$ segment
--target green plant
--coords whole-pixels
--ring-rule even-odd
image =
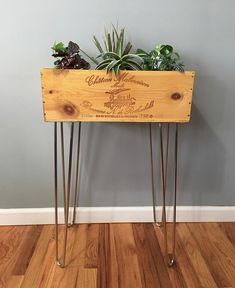
[[[136,54],[142,58],[143,60],[143,69],[146,70],[150,70],[169,71],[175,70],[178,71],[184,71],[184,64],[180,61],[180,57],[178,53],[174,51],[173,47],[169,45],[158,45],[160,46],[156,46],[153,50],[148,53],[141,49],[137,49]]]
[[[79,55],[79,53],[81,50],[79,46],[75,43],[71,41],[70,41],[68,45],[68,47],[65,47],[64,43],[61,42],[57,43],[55,42],[52,48],[53,54],[51,55],[57,59],[54,63],[54,64],[56,68],[65,69],[88,69],[90,68],[90,64]]]
[[[125,31],[123,27],[119,33],[113,25],[111,32],[109,33],[105,30],[105,36],[103,40],[104,44],[103,47],[94,35],[93,38],[95,44],[100,53],[97,57],[97,59],[102,58],[102,61],[99,63],[98,61],[94,62],[97,64],[96,69],[99,70],[108,70],[106,72],[113,71],[117,76],[120,70],[143,70],[141,65],[143,61],[142,58],[135,54],[130,54],[132,46],[130,42],[125,45]]]

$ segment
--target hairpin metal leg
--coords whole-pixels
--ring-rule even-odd
[[[68,174],[67,191],[67,195],[64,194],[66,194],[65,185],[65,175],[64,152],[64,144],[63,129],[63,125],[61,125],[61,141],[62,163],[62,172],[63,182],[64,202],[65,224],[65,230],[63,246],[62,259],[61,261],[59,257],[58,238],[58,176],[57,169],[58,165],[57,156],[57,123],[55,123],[54,126],[54,174],[55,180],[54,178],[55,184],[54,182],[55,188],[55,226],[56,258],[56,262],[59,267],[65,267],[67,241],[68,224],[69,210],[70,199],[71,183],[72,162],[73,146],[74,123],[71,123],[70,140],[69,155]]]
[[[175,252],[176,234],[176,213],[177,195],[177,183],[178,165],[178,125],[176,122],[175,133],[175,139],[174,156],[174,204],[173,221],[173,241],[172,254],[172,258],[174,262],[175,260]]]
[[[176,206],[177,184],[177,161],[178,139],[178,124],[176,124],[175,131],[175,139],[174,160],[174,192],[173,225],[173,235],[172,254],[168,253],[167,229],[166,216],[166,181],[168,156],[169,136],[169,125],[168,127],[167,138],[166,153],[166,157],[164,162],[164,158],[163,137],[162,124],[160,123],[159,125],[160,143],[161,172],[162,184],[162,203],[163,215],[162,213],[163,218],[164,238],[165,253],[166,261],[169,266],[173,265],[175,261],[175,250],[176,228]]]
[[[165,169],[164,173],[165,183],[165,190],[167,190],[167,180],[168,164],[168,160],[169,150],[170,134],[170,123],[167,123],[167,128],[166,143],[165,161]]]
[[[68,228],[69,224],[68,223],[69,213],[70,201],[71,183],[72,166],[73,152],[73,140],[74,128],[74,124],[72,121],[71,126],[70,137],[69,154],[68,173],[67,193],[66,205],[67,204],[66,210],[65,229],[64,241],[63,250],[63,261],[62,263],[64,268],[65,264],[66,256],[67,240]]]
[[[153,216],[154,224],[155,224],[160,227],[161,223],[158,223],[156,217],[156,196],[155,192],[154,177],[153,157],[152,139],[152,126],[150,122],[149,124],[149,136],[150,152],[150,156],[151,170],[151,174],[152,196],[152,200]]]
[[[63,192],[64,208],[64,221],[66,221],[66,214],[67,216],[66,211],[66,185],[65,168],[65,164],[64,147],[64,137],[63,122],[61,122],[60,124],[61,142],[61,152],[62,168],[62,174],[63,188]]]
[[[169,147],[170,137],[170,123],[167,123],[167,127],[166,142],[165,160],[164,171],[165,190],[165,194],[166,194],[167,188],[167,180],[168,164]],[[162,214],[161,225],[163,222],[163,216],[164,218],[163,214],[164,212],[162,208]],[[163,152],[163,156],[164,158],[164,154]],[[163,145],[164,147],[164,144]]]
[[[76,218],[76,206],[77,202],[78,186],[79,168],[80,150],[80,144],[81,126],[81,122],[79,122],[78,127],[78,131],[77,148],[77,152],[76,167],[75,176],[76,174],[75,183],[74,193],[74,197],[73,201],[74,201],[73,206],[73,210],[72,223],[68,226],[70,227],[75,224]]]
[[[56,262],[58,266],[61,266],[58,253],[58,181],[57,164],[58,164],[57,159],[57,122],[55,122],[54,125],[54,191],[55,209],[55,247],[56,245],[55,250]]]
[[[159,227],[163,226],[162,225],[163,219],[163,210],[162,208],[161,222],[157,222],[156,219],[156,197],[155,193],[154,176],[153,158],[152,139],[152,128],[151,123],[149,123],[149,127],[150,147],[151,165],[151,174],[152,192],[152,197],[153,213],[154,223]],[[167,141],[166,145],[165,166],[165,172],[164,174],[165,182],[166,184],[167,176],[167,171],[168,159],[169,141],[169,137],[170,125],[168,122],[167,127],[167,137],[166,141]]]

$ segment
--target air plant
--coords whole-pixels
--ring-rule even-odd
[[[82,51],[78,45],[78,44],[75,43],[71,41],[68,43],[68,47],[65,47],[64,43],[60,42],[58,43],[54,43],[53,47],[52,48],[53,54],[51,55],[57,59],[54,63],[54,64],[56,68],[65,69],[88,69],[90,68],[90,64],[79,55],[79,52]]]
[[[143,70],[153,70],[166,71],[170,71],[174,70],[183,72],[184,70],[184,64],[180,61],[180,57],[178,53],[174,51],[172,46],[168,45],[157,45],[153,50],[148,53],[141,49],[137,49],[136,54],[140,56],[143,60]]]
[[[95,59],[97,64],[96,69],[99,70],[107,70],[107,72],[112,71],[118,76],[120,70],[143,70],[141,65],[143,61],[142,58],[135,54],[130,53],[132,46],[130,42],[125,45],[125,32],[124,27],[119,33],[114,26],[109,34],[106,30],[105,35],[103,42],[104,42],[104,46],[101,45],[98,39],[93,35],[93,39],[96,46],[100,53],[100,55]],[[103,58],[101,62],[97,62],[99,58]]]

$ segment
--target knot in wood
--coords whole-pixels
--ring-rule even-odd
[[[177,92],[176,92],[172,94],[171,97],[173,100],[179,100],[181,98],[181,94]]]
[[[64,112],[67,114],[71,115],[75,113],[75,110],[73,106],[66,104],[64,106]]]

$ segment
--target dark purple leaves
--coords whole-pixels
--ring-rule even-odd
[[[71,41],[70,41],[67,48],[66,48],[62,42],[57,43],[56,42],[52,48],[53,52],[52,56],[56,58],[58,59],[54,62],[55,67],[61,69],[88,69],[90,68],[90,64],[79,55],[80,50],[79,45]]]

